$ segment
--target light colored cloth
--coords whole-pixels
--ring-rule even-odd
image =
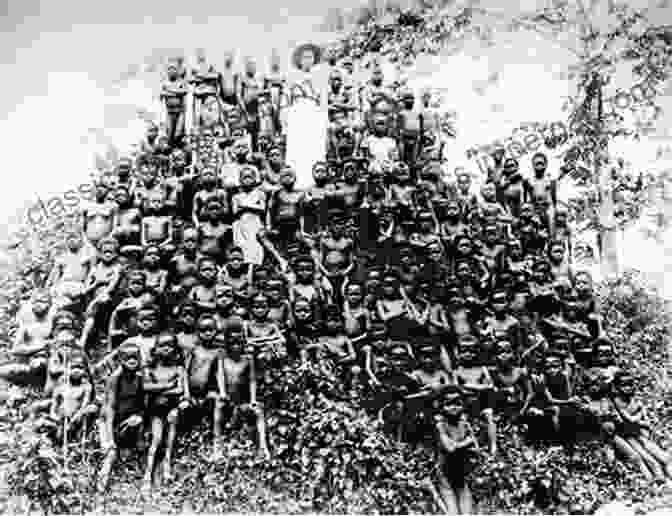
[[[263,224],[260,217],[250,212],[246,212],[237,220],[233,224],[233,238],[235,245],[242,248],[245,261],[257,265],[261,265],[263,261],[264,255],[263,248],[260,244],[257,238],[258,233],[263,229]]]
[[[286,124],[287,138],[286,163],[296,171],[296,186],[300,189],[305,189],[313,185],[312,168],[317,161],[325,161],[327,142],[328,117],[323,98],[326,94],[326,88],[323,87],[321,74],[303,74],[290,88],[290,103],[287,110]]]
[[[232,227],[234,244],[243,250],[243,257],[246,262],[258,265],[262,264],[264,257],[264,250],[258,239],[258,235],[264,227],[263,219],[256,212],[257,211],[263,213],[266,209],[266,200],[265,195],[261,189],[255,189],[249,192],[240,192],[235,195],[233,201],[237,218]],[[256,211],[250,211],[246,209],[251,209]]]

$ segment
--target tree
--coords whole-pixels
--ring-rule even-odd
[[[608,275],[617,273],[619,269],[615,238],[618,226],[628,222],[637,216],[646,197],[643,178],[631,178],[629,168],[614,158],[611,151],[615,142],[624,137],[638,139],[650,132],[661,111],[657,99],[672,71],[672,28],[650,25],[649,8],[637,9],[613,0],[594,0],[588,5],[582,0],[554,0],[549,7],[511,14],[507,10],[474,2],[417,2],[414,13],[421,21],[414,28],[412,37],[404,36],[402,27],[382,37],[394,46],[393,59],[403,62],[423,54],[457,53],[463,50],[465,42],[476,39],[487,46],[495,44],[500,36],[517,31],[531,31],[566,51],[573,61],[563,75],[575,85],[574,92],[566,101],[568,137],[565,144],[563,175],[581,186],[581,196],[572,203],[576,217],[584,226],[598,231],[603,263]],[[634,80],[633,84],[618,84],[624,71]],[[364,33],[378,30],[374,19],[369,19]],[[545,133],[550,125],[537,121]],[[559,144],[552,137],[547,142],[551,147]],[[615,89],[613,96],[607,97],[608,89]]]

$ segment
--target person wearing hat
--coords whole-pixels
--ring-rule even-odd
[[[312,167],[316,162],[324,159],[327,145],[328,113],[328,104],[327,75],[316,68],[322,57],[322,49],[313,43],[306,43],[296,48],[292,55],[292,63],[296,71],[296,77],[289,87],[288,106],[286,121],[287,145],[286,161],[297,173],[297,189],[305,189],[312,185]]]

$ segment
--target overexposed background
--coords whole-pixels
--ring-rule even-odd
[[[295,44],[308,40],[327,41],[335,35],[320,33],[315,29],[331,7],[347,7],[359,4],[359,0],[284,0],[281,7],[267,0],[224,1],[120,0],[113,2],[86,2],[79,0],[6,0],[0,8],[0,73],[4,80],[0,100],[0,136],[5,187],[0,189],[0,219],[7,220],[28,203],[60,193],[90,178],[95,152],[103,151],[109,141],[126,151],[143,135],[145,125],[137,116],[138,109],[157,111],[157,71],[152,71],[173,48],[192,55],[195,48],[204,48],[210,60],[221,65],[226,50],[234,48],[239,59],[254,55],[263,71],[273,47],[286,57]],[[562,99],[572,93],[572,84],[562,75],[574,57],[560,46],[526,30],[500,38],[491,48],[469,41],[458,55],[421,58],[409,75],[415,88],[430,86],[444,90],[445,108],[456,111],[458,136],[448,147],[450,166],[474,167],[463,154],[468,147],[508,136],[520,122],[563,120]],[[637,168],[665,167],[654,158],[659,144],[672,141],[672,96],[662,100],[666,109],[655,140],[622,147],[624,155]],[[551,0],[484,0],[480,3],[509,16],[549,4]],[[654,256],[657,269],[667,264],[662,246],[649,241],[645,261],[636,251],[645,247],[625,243],[627,261],[650,265]],[[672,23],[672,7],[651,11],[656,24]],[[600,20],[600,11],[607,0],[583,1],[595,5],[595,17]],[[627,88],[632,82],[626,72],[615,84]],[[629,5],[647,5],[659,2],[632,0]],[[529,159],[523,158],[523,167],[528,167]]]

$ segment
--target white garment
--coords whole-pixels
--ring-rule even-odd
[[[286,126],[287,142],[286,163],[296,171],[296,188],[305,189],[313,185],[312,168],[316,162],[325,160],[327,147],[327,139],[328,117],[322,96],[326,94],[326,90],[320,82],[320,77],[313,74],[303,74],[302,78],[293,84],[290,91],[290,105],[287,110]]]

